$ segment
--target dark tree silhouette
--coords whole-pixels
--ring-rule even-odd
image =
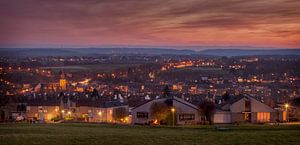
[[[94,99],[99,99],[99,94],[97,90],[97,89],[94,88],[92,92],[91,97]]]
[[[222,100],[226,101],[225,102],[229,101],[230,97],[229,91],[228,93],[226,90],[226,93],[222,95]]]
[[[0,84],[0,107],[4,106],[8,103],[9,99],[9,95],[8,97],[7,92],[11,92],[12,90],[12,88],[7,84],[6,83],[3,79],[3,72],[0,72],[0,79],[1,77]]]
[[[168,85],[166,85],[163,91],[163,97],[170,97],[171,91]]]
[[[154,120],[158,120],[158,122],[162,122],[161,121],[166,119],[168,115],[169,111],[169,107],[170,108],[165,102],[155,102],[151,105],[150,109],[152,116],[150,117]]]
[[[211,126],[212,122],[212,118],[215,111],[215,103],[211,101],[207,100],[205,100],[201,102],[200,103],[198,106],[198,107],[200,110],[200,114],[204,116],[205,116],[206,120],[207,121],[208,121]]]
[[[121,121],[121,119],[123,119],[128,116],[128,110],[124,107],[121,107],[113,109],[113,114],[112,115],[113,119],[117,121]]]

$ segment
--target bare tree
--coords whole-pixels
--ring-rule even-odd
[[[128,116],[128,110],[124,107],[121,107],[113,109],[113,114],[112,115],[113,119],[117,121],[121,121],[123,119]]]
[[[150,108],[152,116],[150,117],[154,120],[158,120],[158,122],[159,122],[166,119],[170,111],[169,112],[169,108],[168,104],[167,104],[164,102],[154,102],[151,106]]]
[[[163,97],[170,97],[171,91],[168,85],[166,85],[163,91]]]
[[[198,107],[200,110],[200,114],[204,116],[205,116],[206,120],[207,121],[208,121],[211,126],[212,122],[212,118],[215,111],[215,103],[211,101],[207,100],[205,100],[201,102],[198,106]]]

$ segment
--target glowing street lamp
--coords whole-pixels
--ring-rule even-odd
[[[102,112],[100,111],[99,110],[98,114],[100,117],[100,122],[102,122]]]
[[[175,111],[175,108],[171,108],[171,110],[174,114]]]
[[[286,112],[286,117],[288,123],[288,112],[289,104],[287,103],[283,106],[285,106]]]
[[[285,105],[286,110],[289,106],[289,104],[285,104]]]
[[[174,116],[175,112],[175,108],[174,107],[172,108],[171,109],[173,119],[172,124],[173,122],[173,128],[175,125],[175,114]]]

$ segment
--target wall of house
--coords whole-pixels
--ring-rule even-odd
[[[157,100],[153,100],[147,103],[137,107],[132,110],[132,119],[134,124],[144,124],[148,123],[151,119],[151,114],[150,110],[151,106],[154,102],[157,102],[164,101],[164,99],[159,99]],[[138,118],[137,116],[137,112],[147,112],[148,114],[148,118]]]
[[[245,110],[245,103],[246,99],[244,98],[241,99],[234,103],[230,105],[230,111],[233,113],[240,112],[244,112]]]
[[[270,114],[270,122],[276,122],[277,115],[274,109],[259,101],[253,98],[249,97],[247,98],[249,99],[243,98],[238,101],[234,103],[230,106],[230,109],[232,113],[232,122],[244,122],[244,115],[242,112],[246,111],[245,105],[245,101],[247,101],[247,100],[251,102],[251,122],[254,123],[258,123],[258,115],[257,117],[258,112],[269,112]]]
[[[232,112],[231,115],[231,119],[232,123],[240,123],[244,122],[244,114],[243,114],[240,112]]]
[[[60,116],[59,106],[27,106],[26,118],[28,119],[32,119],[36,117],[37,119],[47,121],[51,121],[51,119],[56,117],[59,116]]]
[[[176,123],[181,125],[186,124],[194,124],[200,121],[200,116],[198,110],[196,109],[197,107],[183,100],[177,101],[175,98],[173,101],[173,105],[175,108],[176,112],[175,117],[177,121],[176,122]],[[136,108],[133,109],[132,114],[132,119],[134,124],[144,124],[148,123],[152,120],[151,115],[152,117],[151,110],[151,105],[155,102],[162,102],[166,100],[167,99],[156,99],[158,100],[153,100]],[[193,120],[179,120],[179,115],[182,114],[193,114],[195,115],[195,119]],[[137,112],[147,112],[148,114],[148,118],[138,118],[137,116]],[[195,107],[190,107],[193,106]]]
[[[248,98],[251,100],[251,112],[275,112],[275,110],[267,105],[253,98],[249,98],[251,97]]]
[[[88,118],[84,121],[91,122],[107,122],[112,123],[114,122],[113,115],[113,110],[117,108],[124,107],[128,109],[128,105],[125,105],[123,106],[112,107],[106,108],[93,107],[83,106],[77,107],[76,112],[77,116],[82,116],[83,114],[87,114]]]
[[[213,122],[218,124],[218,123],[222,124],[223,123],[229,123],[233,122],[231,120],[231,112],[229,111],[216,111],[213,118]]]
[[[175,117],[177,120],[177,122],[176,123],[180,125],[191,124],[195,124],[201,121],[200,118],[199,111],[196,109],[197,107],[187,102],[181,103],[183,102],[178,102],[178,101],[174,99],[173,101],[173,105],[175,108],[176,112]],[[191,114],[195,115],[195,119],[193,120],[180,120],[178,116],[182,114]],[[193,108],[190,106],[194,106],[194,108]]]

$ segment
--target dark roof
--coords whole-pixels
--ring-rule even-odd
[[[240,99],[247,97],[245,98],[250,98],[250,97],[257,100],[257,101],[262,102],[256,99],[257,98],[250,96],[252,95],[246,94],[240,94],[235,96],[230,96],[230,99],[226,102],[225,102],[222,104],[217,105],[217,108],[220,108],[228,104],[232,105],[233,104],[240,100],[242,100]]]
[[[31,100],[27,102],[27,105],[30,106],[59,106],[60,104],[60,100],[56,99],[46,99],[48,100],[40,99],[33,99],[35,100]]]
[[[116,107],[125,106],[125,104],[119,101],[106,101],[108,102],[104,102],[100,103],[99,107],[102,108],[107,108]]]
[[[157,100],[171,99],[173,101],[174,100],[178,102],[188,106],[197,110],[198,110],[197,106],[196,108],[193,106],[192,105],[193,105],[195,105],[191,103],[186,101],[184,100],[182,100],[176,97],[171,97],[173,98],[165,98],[153,99],[145,102],[139,105],[134,107],[133,109],[137,108],[152,101]],[[188,103],[189,103],[190,103],[189,105]],[[192,104],[191,106],[190,104]]]

